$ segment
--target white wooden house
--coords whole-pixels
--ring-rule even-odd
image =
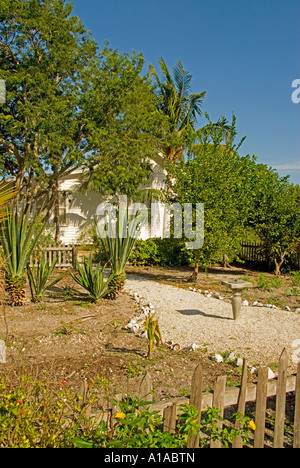
[[[107,199],[102,195],[89,191],[85,193],[80,192],[82,169],[80,168],[74,170],[71,174],[61,178],[59,183],[60,199],[60,243],[63,245],[68,245],[84,243],[84,234],[88,232],[88,227],[94,223],[97,207]],[[151,224],[142,228],[140,236],[141,239],[147,239],[151,237],[159,237],[163,238],[165,230],[168,224],[168,213],[163,203],[155,201],[154,211]],[[163,156],[158,154],[156,158],[150,161],[153,173],[149,185],[141,188],[151,188],[162,191],[166,189],[166,171],[163,167]]]

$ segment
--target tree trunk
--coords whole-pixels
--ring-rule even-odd
[[[229,263],[229,259],[227,255],[225,253],[223,256],[223,267],[226,268],[231,268],[231,267]]]
[[[59,210],[60,206],[59,194],[58,185],[58,181],[56,180],[53,186],[54,206],[54,214],[55,234],[55,243],[59,245],[60,239],[60,214]]]
[[[284,261],[284,260],[286,253],[287,252],[282,252],[284,253],[279,254],[274,257],[275,269],[275,275],[280,276],[281,274],[281,267]]]
[[[196,252],[195,259],[194,271],[192,275],[190,280],[196,282],[198,278],[199,268],[199,264],[200,250],[199,248]]]

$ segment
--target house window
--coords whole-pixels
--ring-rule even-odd
[[[61,225],[66,225],[67,223],[67,194],[64,192],[60,192],[59,195],[59,221]]]

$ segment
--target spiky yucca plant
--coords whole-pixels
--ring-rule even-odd
[[[27,265],[27,272],[31,293],[32,298],[32,302],[41,302],[42,299],[47,289],[53,286],[59,282],[64,276],[63,274],[59,276],[49,283],[49,280],[57,262],[57,258],[50,264],[48,260],[46,260],[44,255],[42,254],[40,259],[38,261],[36,266]]]
[[[15,197],[17,192],[12,184],[8,183],[3,183],[0,187],[0,223],[7,219],[10,214],[8,210],[4,206]],[[6,282],[6,272],[4,267],[6,260],[3,255],[0,262],[0,300],[3,306],[4,320],[6,327],[6,332],[8,335],[8,330],[6,320],[5,302]]]
[[[36,234],[34,223],[30,218],[30,208],[26,211],[23,205],[19,211],[16,207],[12,214],[6,216],[0,230],[2,248],[3,252],[1,254],[5,260],[4,267],[6,271],[6,286],[9,293],[12,305],[23,305],[25,298],[25,271],[32,252],[36,245],[44,226]]]
[[[123,289],[126,281],[126,275],[125,268],[136,241],[138,230],[140,225],[143,220],[143,216],[141,215],[133,217],[133,219],[129,220],[127,207],[120,205],[116,219],[110,218],[108,224],[108,228],[105,237],[101,237],[101,233],[98,233],[110,265],[113,276],[111,283],[114,288],[107,298],[114,300]]]
[[[103,297],[112,292],[114,285],[112,284],[113,274],[108,277],[106,281],[104,281],[104,273],[105,265],[101,268],[99,264],[94,268],[92,259],[92,255],[88,259],[83,259],[83,265],[81,266],[77,260],[77,274],[70,273],[73,279],[89,293],[89,295],[93,302],[98,303],[101,299]]]

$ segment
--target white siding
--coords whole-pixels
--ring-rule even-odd
[[[67,192],[66,203],[66,225],[61,225],[60,230],[61,243],[67,245],[76,244],[86,228],[94,223],[94,219],[98,205],[106,200],[104,197],[96,193],[90,192],[82,193],[78,190],[81,184],[80,179],[81,171],[77,169],[71,174],[61,179],[59,189],[62,192]],[[147,227],[142,227],[140,238],[147,239],[150,237],[163,237],[165,221],[165,211],[164,206],[160,203],[156,203],[155,209],[153,215],[153,220],[151,224],[151,230]],[[166,171],[161,167],[162,159],[158,154],[156,160],[151,161],[153,171],[153,175],[151,183],[151,187],[158,190],[165,190],[165,185]]]

